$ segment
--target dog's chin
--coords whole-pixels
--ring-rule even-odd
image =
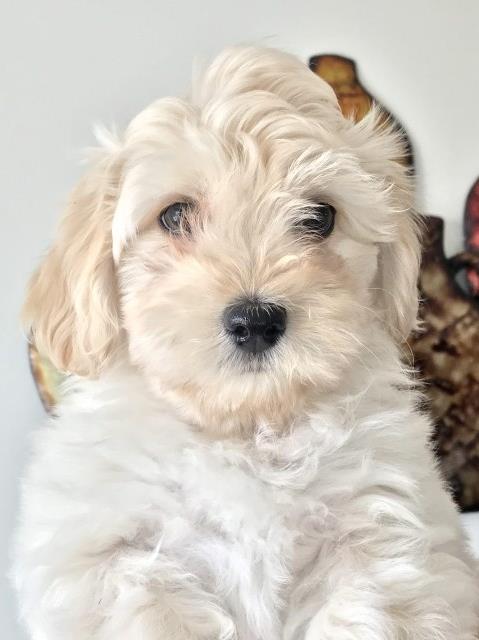
[[[186,379],[151,380],[155,392],[170,404],[175,412],[183,419],[205,432],[215,436],[248,436],[259,429],[267,428],[276,431],[286,431],[298,419],[311,404],[311,400],[317,396],[317,386],[310,380],[305,381],[300,375],[292,375],[283,369],[274,354],[257,354],[239,353],[233,359],[225,360],[215,372],[204,372],[204,376],[197,376]]]

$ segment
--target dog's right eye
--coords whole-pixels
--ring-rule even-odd
[[[182,202],[177,202],[170,205],[161,212],[158,217],[158,224],[171,234],[176,235],[189,230],[186,214],[189,208],[188,203]]]
[[[332,233],[335,224],[336,210],[334,206],[328,203],[320,202],[308,210],[300,223],[300,227],[307,233],[318,237],[324,239]]]

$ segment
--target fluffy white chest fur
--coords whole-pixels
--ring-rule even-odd
[[[119,139],[108,139],[73,195],[57,239],[30,284],[25,311],[26,324],[37,347],[61,369],[74,374],[55,421],[37,433],[32,462],[26,476],[13,572],[23,617],[34,640],[474,640],[478,627],[479,587],[454,506],[438,474],[429,443],[429,422],[418,409],[419,398],[399,357],[400,347],[416,324],[419,237],[401,136],[373,110],[358,125],[344,118],[331,88],[294,57],[277,51],[244,47],[226,51],[211,65],[189,99],[160,99],[137,116]]]
[[[406,380],[386,369],[370,376],[362,392],[331,396],[320,409],[283,434],[261,429],[253,439],[210,438],[179,421],[148,393],[137,373],[120,369],[93,383],[75,382],[57,420],[37,437],[35,461],[28,478],[26,513],[20,539],[21,561],[16,572],[26,617],[37,640],[194,638],[285,639],[315,638],[396,639],[474,638],[477,587],[452,504],[437,479],[427,444],[428,424],[415,410],[416,394],[397,387]]]

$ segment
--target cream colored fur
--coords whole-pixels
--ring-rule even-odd
[[[478,580],[450,498],[438,474],[429,443],[430,423],[419,410],[420,396],[400,357],[401,343],[417,322],[418,226],[400,136],[373,111],[358,125],[344,119],[331,88],[290,55],[267,49],[239,48],[226,51],[210,66],[188,99],[160,99],[135,118],[119,140],[109,142],[73,196],[56,242],[30,285],[25,315],[36,344],[62,369],[72,373],[56,418],[36,435],[33,459],[26,477],[14,572],[23,617],[33,640],[213,640],[474,640],[478,625]],[[246,360],[221,327],[224,309],[244,296],[284,306],[289,316],[285,335],[262,360]],[[299,224],[316,202],[329,202],[338,212],[332,235],[321,241],[301,232]],[[157,215],[175,201],[188,201],[190,234],[174,238],[158,226]]]

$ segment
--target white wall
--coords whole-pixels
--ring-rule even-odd
[[[1,220],[0,279],[1,284],[0,355],[0,475],[0,549],[5,550],[11,532],[17,495],[17,482],[25,460],[28,435],[43,416],[29,376],[25,347],[17,319],[26,279],[48,242],[67,193],[80,173],[78,150],[93,143],[91,124],[98,121],[123,124],[155,97],[186,90],[193,56],[209,57],[225,45],[243,42],[260,42],[288,49],[304,57],[321,52],[337,52],[356,58],[365,84],[401,118],[415,142],[420,182],[419,200],[423,208],[448,218],[448,246],[453,251],[461,246],[461,216],[466,192],[479,171],[479,86],[477,79],[479,63],[479,3],[475,0],[315,0],[274,1],[270,0],[189,0],[32,0],[2,1],[0,36],[0,186]],[[0,637],[6,640],[23,637],[16,627],[12,598],[1,576],[0,593]],[[3,575],[8,560],[2,551],[0,569]]]

